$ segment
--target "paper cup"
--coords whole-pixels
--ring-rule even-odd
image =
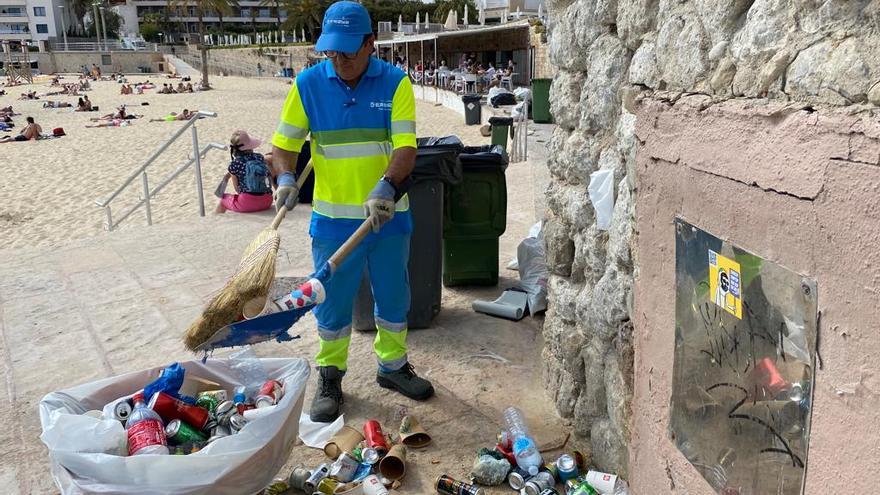
[[[381,475],[390,480],[400,480],[405,474],[405,469],[406,447],[400,443],[392,446],[388,453],[379,463],[379,471]]]
[[[587,483],[600,493],[613,493],[617,479],[616,475],[594,471],[589,471],[586,476]]]
[[[430,444],[432,440],[430,436],[419,423],[418,419],[413,416],[405,416],[402,420],[399,429],[400,441],[409,448],[422,448]]]
[[[335,460],[344,452],[352,452],[364,438],[361,432],[348,426],[343,426],[328,442],[324,448],[325,454],[330,458]]]
[[[362,491],[363,495],[388,495],[389,493],[388,489],[383,485],[377,476],[373,475],[370,475],[363,479],[362,486]]]

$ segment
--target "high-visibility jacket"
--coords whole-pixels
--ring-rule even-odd
[[[272,143],[281,149],[300,152],[306,138],[311,134],[311,152],[315,176],[315,185],[310,233],[313,237],[345,239],[366,219],[363,205],[369,193],[385,173],[393,150],[403,147],[416,147],[415,104],[411,83],[404,73],[386,62],[371,57],[369,66],[355,88],[351,89],[337,75],[329,59],[299,74],[287,96]],[[398,203],[394,218],[382,227],[379,236],[412,232],[412,224],[408,199],[405,195]]]

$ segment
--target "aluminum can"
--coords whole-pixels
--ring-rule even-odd
[[[504,448],[504,445],[499,443],[494,450],[500,453],[505,456],[505,457],[512,466],[517,466],[516,458],[511,449]]]
[[[255,408],[260,409],[258,408],[263,408],[275,405],[275,400],[272,396],[266,395],[260,395],[255,398]]]
[[[555,464],[558,472],[558,478],[562,483],[566,480],[576,478],[578,474],[578,467],[575,458],[568,454],[562,454],[557,460]]]
[[[376,475],[370,475],[363,479],[362,486],[362,491],[364,495],[387,495],[390,493],[384,485]]]
[[[328,477],[321,480],[318,484],[316,488],[316,494],[318,493],[326,495],[333,495],[336,489],[340,482],[334,479]]]
[[[373,465],[379,462],[380,456],[377,450],[373,448],[365,448],[361,451],[361,455],[364,463],[368,464]]]
[[[220,403],[220,402],[216,397],[208,395],[200,395],[196,401],[196,406],[202,407],[210,412],[214,412]]]
[[[132,407],[130,403],[126,400],[122,400],[114,405],[114,418],[120,421],[124,424],[132,412]]]
[[[212,443],[217,440],[224,437],[231,435],[231,431],[227,426],[219,425],[212,430],[211,431],[211,435],[209,439],[208,438],[208,443]]]
[[[545,489],[554,487],[555,483],[555,480],[551,474],[546,471],[542,471],[527,481],[523,488],[525,495],[539,495],[541,491],[545,490]]]
[[[166,423],[175,419],[179,419],[199,429],[203,429],[207,423],[210,415],[208,411],[200,407],[190,405],[163,392],[158,392],[153,395],[148,406],[159,414]]]
[[[381,457],[388,452],[389,448],[380,424],[377,420],[369,420],[364,425],[364,435],[367,447],[375,449]]]
[[[281,398],[283,394],[283,385],[279,381],[275,380],[267,380],[261,387],[256,396],[270,396],[273,400],[273,404],[278,402]]]
[[[235,408],[234,404],[230,401],[223,401],[217,405],[214,411],[215,416],[219,419],[221,417],[233,411]]]
[[[524,488],[526,482],[531,476],[525,471],[518,467],[514,467],[508,476],[507,480],[510,487],[515,490],[520,490]]]
[[[569,495],[598,495],[598,492],[588,483],[584,481],[577,479],[571,479],[566,481],[566,493]]]
[[[549,488],[544,490],[538,495],[560,495],[560,493],[554,488]]]
[[[291,487],[295,490],[304,491],[304,485],[306,481],[311,475],[311,471],[310,471],[302,466],[296,466],[288,477],[288,482]]]
[[[228,422],[233,432],[237,432],[241,430],[247,423],[243,416],[237,413],[230,415]]]
[[[438,493],[446,495],[482,495],[482,490],[477,486],[456,480],[446,475],[440,475],[435,482],[435,487]]]
[[[175,419],[168,423],[165,429],[166,436],[169,442],[176,444],[183,444],[189,442],[204,442],[208,439],[199,431],[190,425],[185,423],[179,419]]]
[[[321,480],[327,477],[329,473],[329,466],[325,462],[313,471],[303,484],[303,491],[309,494],[313,494]]]
[[[343,452],[332,465],[330,469],[329,475],[343,482],[349,482],[354,478],[360,464],[352,455],[346,452]]]
[[[209,396],[215,398],[218,402],[223,402],[228,400],[228,396],[227,391],[222,389],[214,390],[199,392],[197,395],[197,399],[205,396]]]
[[[541,467],[541,471],[549,473],[553,477],[554,481],[560,481],[558,466],[554,463],[547,463]]]
[[[510,451],[513,449],[512,441],[512,437],[509,432],[510,431],[505,430],[498,434],[497,440],[497,444],[505,450]]]

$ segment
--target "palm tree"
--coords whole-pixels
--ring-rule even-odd
[[[195,7],[199,31],[198,44],[201,56],[201,62],[202,80],[201,85],[203,90],[210,89],[209,83],[207,49],[204,44],[205,28],[204,21],[205,13],[211,12],[224,13],[228,15],[232,12],[232,7],[228,0],[172,0],[171,5],[187,10],[190,5]]]
[[[304,28],[309,32],[310,39],[315,40],[318,28],[322,25],[323,13],[326,9],[328,3],[324,0],[280,0],[282,4],[287,11],[287,19],[283,24],[284,29],[293,30]]]
[[[222,10],[222,9],[217,11],[218,18],[220,27],[220,33],[222,36],[225,32],[225,29],[223,19],[223,14],[229,14],[234,13],[234,9],[236,9],[240,7],[238,0],[228,0],[227,3],[230,9]]]

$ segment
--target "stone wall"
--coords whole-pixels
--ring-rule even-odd
[[[300,72],[307,61],[308,54],[313,53],[313,45],[293,45],[284,47],[209,49],[208,54],[208,65],[211,73],[242,76],[255,76],[259,74],[266,77],[270,77],[283,68],[292,66],[296,73]],[[178,50],[177,56],[198,70],[201,66],[200,53],[194,46],[186,50]]]
[[[877,28],[880,17],[880,3],[866,0],[736,0],[721,2],[714,0],[548,0],[550,16],[550,59],[559,69],[551,89],[551,108],[556,124],[548,166],[553,179],[547,191],[548,216],[545,233],[548,261],[551,268],[550,303],[544,329],[545,382],[561,416],[573,417],[576,433],[590,438],[597,467],[628,474],[634,351],[632,341],[633,281],[638,275],[638,253],[633,251],[638,140],[634,134],[634,104],[639,92],[668,91],[676,98],[683,92],[707,93],[712,101],[737,97],[762,98],[805,105],[845,105],[880,100],[880,39]],[[599,169],[614,170],[616,199],[611,229],[598,231],[587,191],[591,173]]]
[[[163,53],[149,52],[119,51],[121,52],[45,52],[31,54],[32,58],[37,61],[40,71],[45,74],[58,73],[78,73],[83,65],[90,67],[94,64],[98,65],[104,73],[118,72],[129,73],[140,73],[142,67],[148,67],[153,72],[164,72],[168,70],[168,65],[164,61]],[[104,63],[108,55],[110,64]]]

